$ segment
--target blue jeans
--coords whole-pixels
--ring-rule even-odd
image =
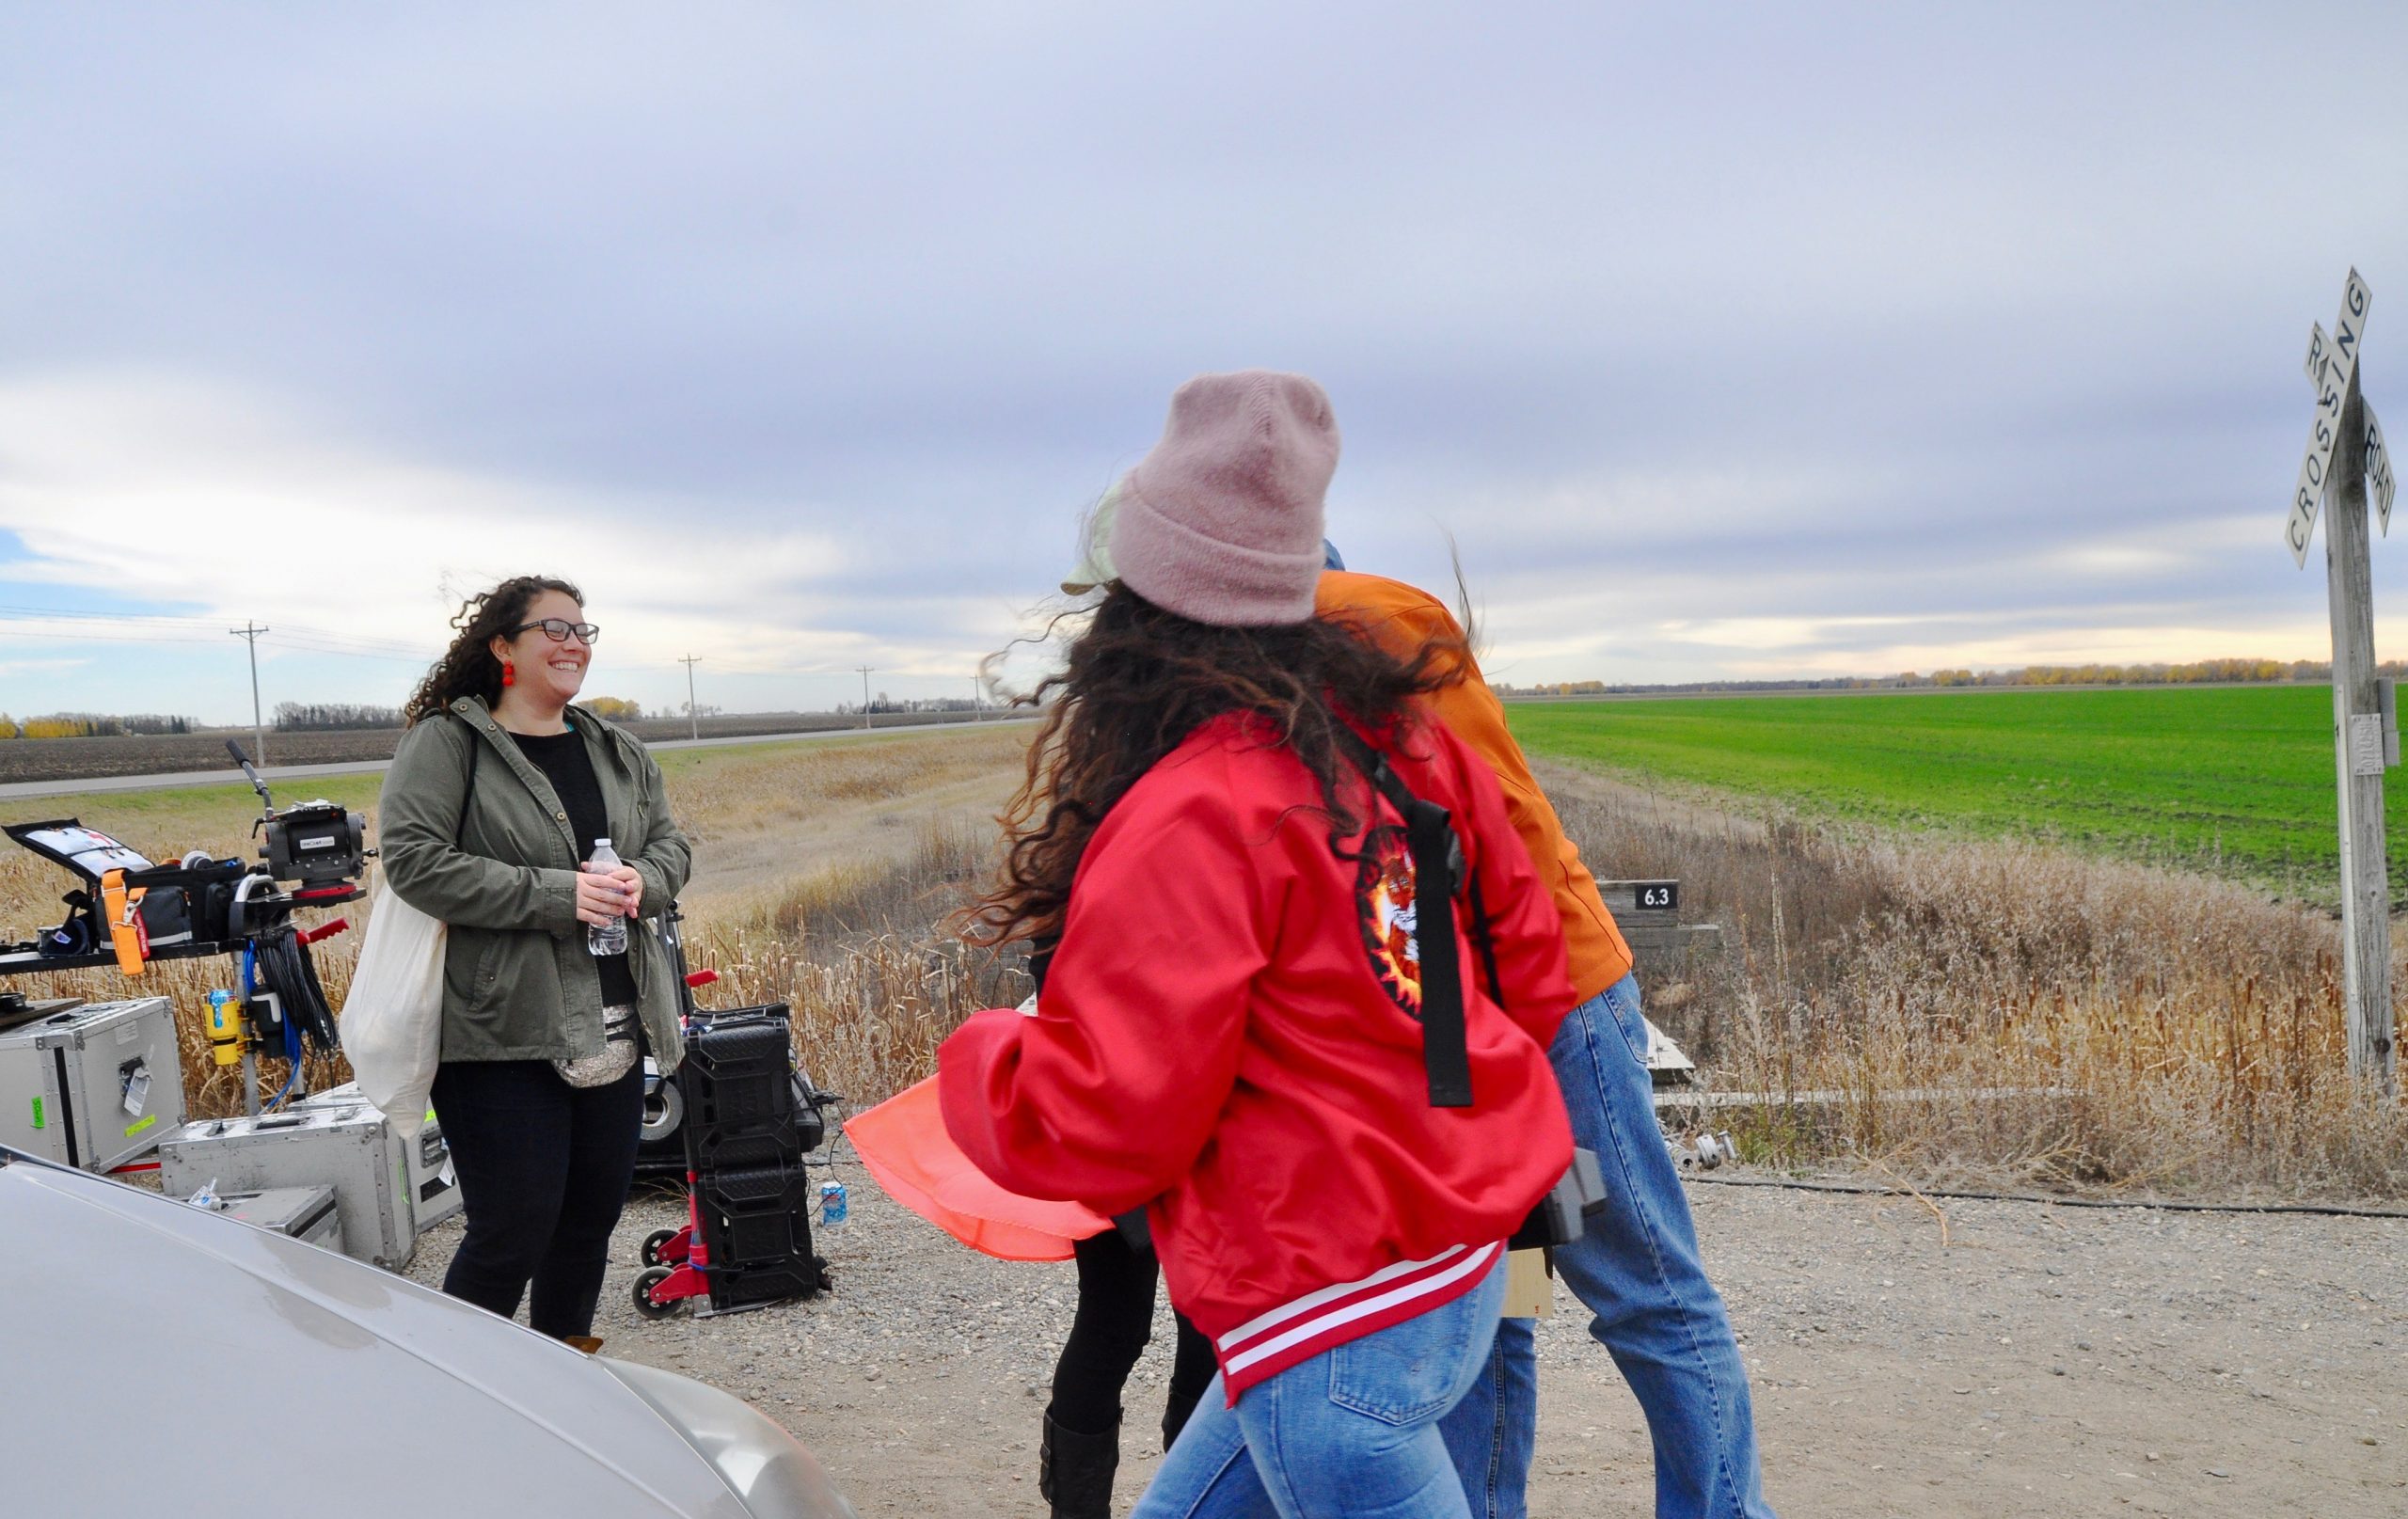
[[[1325,1352],[1244,1389],[1235,1409],[1227,1405],[1217,1375],[1133,1511],[1132,1519],[1308,1519],[1342,1515],[1376,1519],[1465,1519],[1471,1511],[1437,1423],[1489,1366],[1505,1279],[1501,1259],[1477,1289],[1439,1307]]]
[[[1499,1321],[1496,1345],[1480,1379],[1440,1425],[1475,1519],[1525,1519],[1528,1476],[1533,1460],[1537,1400],[1534,1319],[1509,1317]]]
[[[1626,976],[1568,1015],[1549,1052],[1578,1145],[1598,1152],[1609,1201],[1580,1240],[1555,1252],[1556,1272],[1593,1314],[1590,1332],[1608,1351],[1643,1409],[1654,1443],[1657,1519],[1772,1519],[1762,1490],[1748,1384],[1722,1302],[1704,1274],[1686,1195],[1657,1124],[1644,1058],[1646,1033],[1636,979]],[[1504,1320],[1488,1370],[1445,1422],[1444,1432],[1478,1519],[1522,1519],[1536,1422],[1535,1351],[1529,1320]]]

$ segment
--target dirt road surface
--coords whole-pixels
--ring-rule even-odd
[[[2035,1516],[2116,1514],[2386,1516],[2408,1514],[2408,1220],[2082,1210],[2014,1203],[1945,1201],[1948,1244],[1933,1213],[1916,1200],[1693,1183],[1691,1193],[1708,1262],[1727,1298],[1751,1373],[1769,1497],[1784,1515]],[[608,1353],[695,1374],[752,1400],[813,1447],[866,1516],[1040,1515],[1034,1455],[1044,1388],[1069,1318],[1076,1285],[1069,1266],[1008,1265],[970,1253],[888,1200],[848,1161],[851,1220],[820,1241],[839,1278],[834,1295],[743,1314],[643,1322],[628,1304],[640,1239],[684,1217],[674,1194],[639,1195],[622,1225],[597,1324]],[[1652,1454],[1637,1405],[1560,1288],[1555,1316],[1541,1326],[1542,1419],[1530,1511],[1542,1515],[1652,1514]],[[1117,1511],[1125,1513],[1152,1469],[1169,1343],[1166,1311],[1131,1390]],[[458,1237],[456,1222],[428,1237],[411,1274],[436,1281]]]

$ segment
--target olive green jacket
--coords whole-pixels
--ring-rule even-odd
[[[464,1061],[560,1059],[596,1054],[605,1043],[599,974],[574,902],[579,849],[565,811],[545,774],[525,757],[479,699],[452,702],[448,717],[420,720],[404,735],[381,795],[378,847],[388,885],[404,900],[448,926],[440,1058]],[[640,919],[629,924],[629,962],[649,1048],[665,1071],[683,1052],[673,966],[653,923],[687,883],[691,852],[672,817],[660,771],[639,739],[580,706],[570,706],[567,720],[584,736],[602,794],[614,850],[643,878]]]

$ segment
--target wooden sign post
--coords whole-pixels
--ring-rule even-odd
[[[2369,472],[2386,533],[2393,483],[2379,427],[2360,396],[2357,357],[2371,293],[2353,268],[2349,274],[2339,317],[2329,339],[2321,326],[2314,328],[2305,369],[2318,395],[2310,439],[2292,501],[2285,538],[2302,569],[2321,499],[2333,498],[2327,523],[2328,588],[2338,792],[2348,1061],[2351,1074],[2391,1098],[2397,1096],[2390,966],[2389,898],[2383,783],[2386,768],[2400,758],[2389,683],[2378,679],[2372,639],[2368,489]]]

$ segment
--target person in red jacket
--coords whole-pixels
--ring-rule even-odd
[[[1139,1516],[1188,1515],[1200,1505],[1287,1514],[1464,1515],[1467,1506],[1437,1424],[1485,1367],[1501,1303],[1504,1242],[1566,1169],[1569,1125],[1545,1051],[1572,995],[1560,915],[1511,827],[1495,775],[1458,738],[1413,715],[1450,662],[1431,648],[1405,663],[1314,614],[1326,488],[1339,445],[1326,397],[1303,376],[1248,372],[1199,377],[1179,389],[1163,440],[1117,487],[1113,552],[1119,577],[1071,649],[1020,799],[1003,879],[983,909],[990,941],[1058,940],[1033,1016],[999,1009],[969,1020],[939,1052],[940,1108],[952,1139],[996,1183],[1028,1196],[1077,1201],[1110,1216],[1144,1208],[1173,1301],[1212,1341],[1220,1373],[1139,1505]],[[1442,921],[1395,805],[1361,774],[1361,745],[1378,752],[1412,795],[1449,810],[1466,888],[1486,910],[1501,1005],[1475,973],[1459,977],[1470,1104],[1436,1107],[1423,1030],[1423,922]],[[1450,932],[1455,964],[1475,966],[1467,905]]]

